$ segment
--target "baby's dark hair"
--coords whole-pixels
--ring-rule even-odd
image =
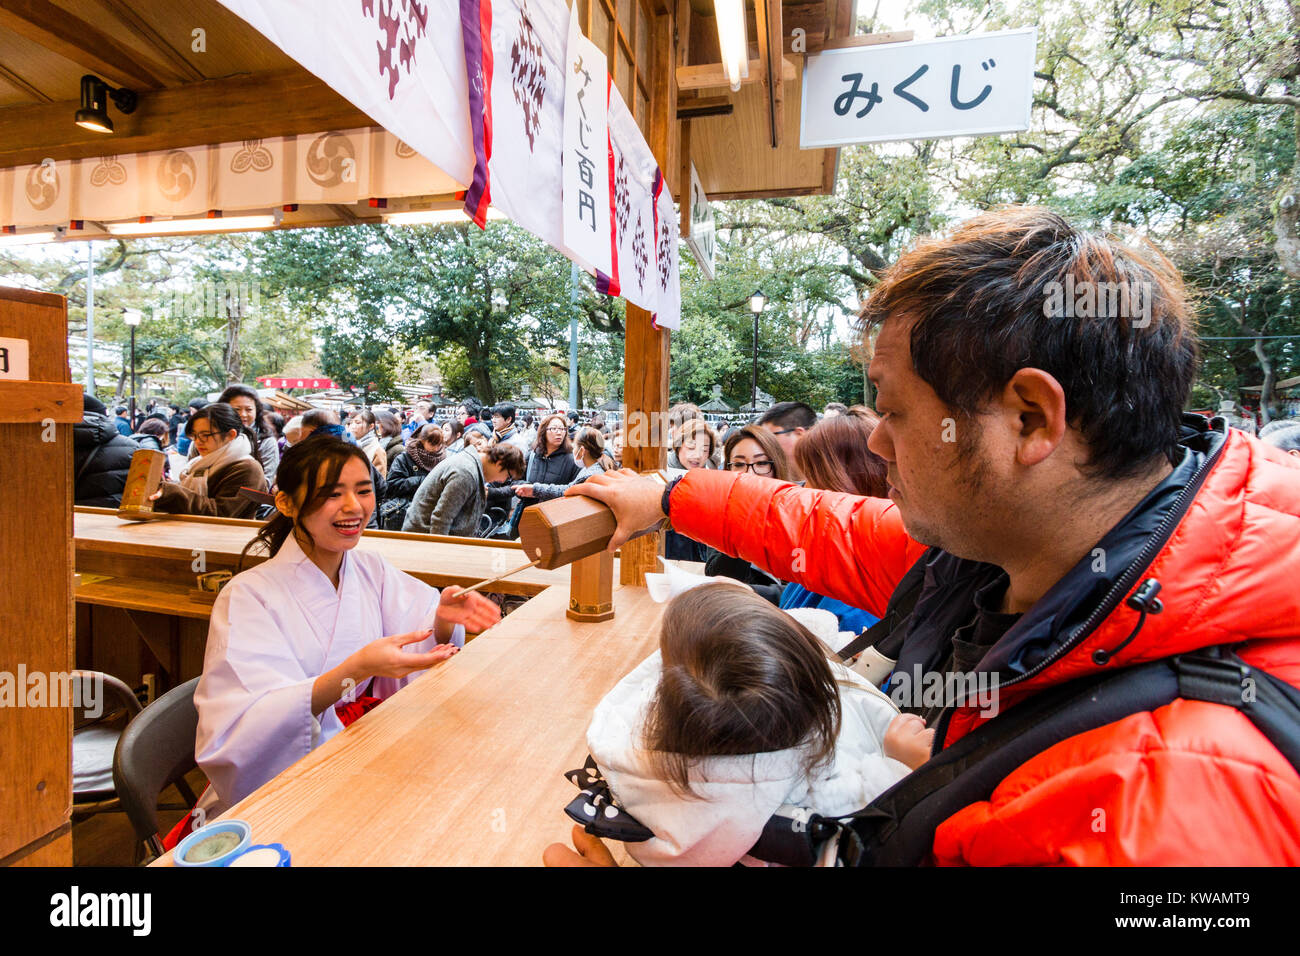
[[[690,770],[695,758],[765,753],[806,746],[806,771],[811,772],[831,756],[841,727],[841,704],[837,683],[828,661],[826,648],[810,631],[745,586],[717,583],[696,587],[670,600],[662,617],[660,644],[663,672],[647,716],[643,741],[659,774],[679,795],[691,795]]]

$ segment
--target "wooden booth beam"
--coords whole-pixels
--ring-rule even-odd
[[[136,111],[129,115],[111,114],[117,131],[109,136],[84,130],[72,121],[79,102],[69,101],[5,109],[5,136],[0,139],[0,168],[38,164],[48,157],[56,161],[114,154],[119,155],[251,139],[260,139],[376,125],[373,120],[323,83],[301,69],[238,76],[143,93]]]

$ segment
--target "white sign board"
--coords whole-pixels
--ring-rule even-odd
[[[590,272],[600,271],[608,275],[612,270],[612,247],[610,233],[610,205],[608,111],[608,73],[606,55],[582,34],[576,9],[570,17],[564,68],[563,164],[563,242],[574,258]]]
[[[800,147],[806,149],[860,143],[1002,133],[1029,129],[1036,46],[1036,28],[923,41],[829,50],[808,56],[804,68]]]
[[[0,380],[28,381],[29,377],[29,343],[27,339],[7,338],[0,338]]]
[[[702,271],[709,280],[715,279],[716,232],[714,212],[701,183],[693,160],[690,165],[689,233],[686,241]]]

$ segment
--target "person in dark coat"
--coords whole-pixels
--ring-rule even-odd
[[[548,416],[541,422],[536,440],[526,459],[524,484],[569,485],[581,469],[574,459],[572,445],[564,415],[556,413]],[[513,539],[517,537],[518,524],[524,509],[537,503],[537,499],[516,497],[514,485],[506,488],[489,490],[488,499],[489,505],[497,504],[503,496],[507,502],[513,498],[508,538]]]
[[[76,505],[113,508],[119,507],[132,456],[139,446],[129,438],[120,434],[114,416],[109,416],[105,404],[89,394],[83,396],[83,421],[74,425],[74,500]]]
[[[385,530],[401,531],[406,511],[424,479],[446,456],[443,429],[435,424],[424,424],[415,434],[402,450],[391,461],[386,479],[386,496],[381,507],[382,512],[381,527]]]

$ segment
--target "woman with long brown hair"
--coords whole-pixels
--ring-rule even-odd
[[[605,469],[602,461],[604,453],[604,438],[600,431],[590,426],[583,426],[578,429],[573,438],[574,449],[573,458],[580,468],[572,481],[567,484],[558,484],[538,483],[516,486],[516,492],[522,497],[529,497],[539,501],[546,501],[563,495],[567,487],[584,481],[596,474],[602,473]]]
[[[439,426],[433,423],[422,425],[390,463],[386,480],[386,491],[381,507],[380,526],[386,530],[400,531],[408,508],[425,477],[444,460],[446,454],[444,430]]]
[[[277,474],[276,512],[244,550],[269,552],[269,559],[237,574],[222,590],[213,605],[202,676],[193,694],[199,721],[194,756],[212,784],[198,803],[207,817],[224,811],[405,685],[413,675],[451,657],[463,645],[466,631],[480,632],[500,620],[499,608],[482,596],[453,586],[440,592],[391,565],[378,552],[356,549],[376,502],[368,456],[355,445],[328,435],[314,435],[288,449]],[[180,826],[168,839],[183,836]]]
[[[789,461],[777,438],[765,428],[755,425],[747,425],[730,433],[723,445],[723,469],[781,481],[790,480],[791,470]],[[710,548],[702,548],[706,575],[728,577],[747,583],[762,596],[773,603],[777,603],[785,583],[761,568],[741,559]]]

